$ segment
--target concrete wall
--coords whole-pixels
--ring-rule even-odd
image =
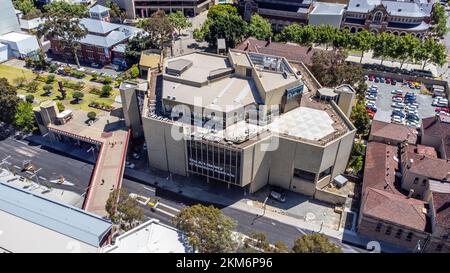
[[[418,175],[409,171],[406,167],[403,172],[401,187],[405,190],[408,191],[412,189],[414,190],[413,198],[414,197],[416,197],[418,193],[419,194],[421,195],[420,199],[424,198],[424,196],[428,187],[428,178],[424,176]],[[414,184],[415,178],[418,178],[417,183],[418,184]],[[423,179],[427,182],[423,185]]]
[[[271,155],[269,151],[265,151],[264,146],[269,143],[271,138],[270,137],[259,142],[252,147],[252,159],[253,163],[251,169],[251,177],[250,175],[251,180],[247,182],[251,182],[250,187],[250,192],[252,193],[260,189],[266,185],[269,180],[269,176],[271,161]],[[251,168],[242,168],[244,172]]]
[[[148,118],[143,118],[143,124],[145,140],[147,144],[147,148],[149,163],[150,166],[161,170],[168,171],[167,163],[166,150],[165,133],[165,129],[166,123],[156,120]]]
[[[140,117],[138,105],[137,101],[136,92],[133,87],[128,89],[124,89],[120,90],[120,93],[126,126],[131,128],[133,138],[134,137],[138,137],[142,135],[143,131],[142,126],[140,122]]]
[[[339,194],[330,192],[320,189],[316,189],[314,196],[315,199],[329,203],[336,205],[342,205],[346,203],[347,197]]]

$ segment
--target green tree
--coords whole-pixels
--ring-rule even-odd
[[[370,118],[366,110],[364,100],[359,100],[355,106],[352,110],[351,114],[350,119],[356,128],[358,133],[363,135],[367,135],[370,125]]]
[[[355,141],[353,145],[351,154],[350,159],[348,165],[352,170],[352,174],[356,175],[362,170],[363,166],[363,162],[365,154],[366,147],[362,141]]]
[[[268,239],[266,234],[261,232],[252,232],[249,237],[244,240],[244,245],[238,252],[251,253],[256,253],[260,252],[271,253],[285,253],[290,252],[289,247],[285,243],[281,241],[277,241],[274,245],[271,245]]]
[[[400,36],[392,46],[393,46],[392,57],[397,58],[395,59],[400,59],[401,63],[400,68],[402,68],[405,61],[407,60],[411,60],[415,57],[416,53],[416,52],[419,48],[420,44],[420,41],[416,38],[410,34],[406,34],[408,35]]]
[[[84,97],[84,93],[78,91],[74,91],[76,92],[73,92],[72,96],[76,103],[80,103],[78,102]]]
[[[330,242],[327,236],[319,233],[312,233],[314,234],[309,234],[301,236],[302,237],[297,238],[292,249],[293,253],[341,253],[342,251],[338,246]]]
[[[352,45],[352,35],[347,28],[343,30],[337,31],[333,41],[332,44],[335,49],[351,49]]]
[[[84,26],[80,24],[80,19],[76,17],[76,12],[72,13],[66,12],[64,9],[58,10],[49,9],[49,12],[46,13],[46,19],[45,23],[41,25],[39,32],[46,36],[46,37],[58,40],[61,44],[63,49],[68,48],[72,54],[75,60],[78,67],[80,67],[80,65],[77,53],[78,49],[80,49],[80,45],[77,41],[83,38],[88,34],[87,30]],[[67,2],[62,2],[58,1],[49,5],[63,5]]]
[[[127,16],[126,10],[122,9],[121,9],[119,5],[109,0],[107,0],[105,4],[106,6],[106,7],[110,8],[110,14],[111,18],[115,19],[121,24],[122,24],[124,19],[128,17]]]
[[[251,19],[249,25],[248,24],[247,35],[250,36],[257,38],[255,39],[265,40],[273,36],[271,24],[268,20],[264,18],[257,14],[256,14],[251,17]]]
[[[125,189],[114,189],[110,194],[105,207],[110,219],[115,223],[120,224],[124,223],[129,224],[125,226],[125,230],[132,228],[133,224],[134,223],[142,221],[144,218],[144,212],[143,208],[139,207],[137,200],[129,196],[129,195]]]
[[[49,96],[51,93],[53,89],[53,85],[51,84],[46,84],[45,86],[44,84],[43,90],[46,91],[42,94],[45,96]]]
[[[69,15],[73,18],[79,18],[88,17],[89,15],[88,9],[86,5],[80,4],[74,4],[64,1],[52,1],[52,2],[43,6],[44,11],[48,14],[65,14]]]
[[[35,5],[33,1],[34,0],[14,0],[13,3],[14,8],[21,11],[24,15],[26,15],[32,11],[36,9]]]
[[[0,78],[0,121],[2,121],[11,124],[15,115],[17,106],[21,100],[17,96],[17,92],[15,87],[9,84],[6,78]]]
[[[183,208],[175,220],[176,226],[188,236],[189,242],[194,248],[197,251],[201,253],[223,253],[235,251],[236,244],[233,235],[233,231],[236,227],[236,222],[232,219],[224,215],[221,210],[212,206],[207,207],[199,204],[189,207]]]
[[[363,31],[358,32],[352,36],[352,47],[356,49],[361,51],[361,55],[360,62],[361,64],[363,59],[364,53],[372,49],[374,43],[376,39],[375,35],[373,33],[366,30],[361,30]]]
[[[171,13],[168,15],[168,19],[174,29],[176,29],[179,35],[181,35],[181,31],[184,29],[191,27],[192,27],[192,23],[189,20],[184,14],[183,12],[179,11]]]
[[[31,105],[34,101],[34,95],[28,94],[30,95],[26,95],[25,98],[26,102],[30,103]]]
[[[437,65],[442,66],[446,61],[447,56],[445,47],[446,46],[436,41],[434,38],[429,37],[422,41],[415,52],[414,60],[418,61],[422,61],[423,63],[422,69],[424,69],[427,64],[431,62]]]
[[[36,122],[33,110],[32,104],[28,102],[22,102],[18,104],[16,112],[14,116],[14,124],[17,128],[26,132],[32,132],[35,130],[36,126]]]
[[[443,37],[448,31],[447,26],[447,17],[446,12],[444,6],[439,3],[435,3],[433,7],[432,15],[431,17],[432,29],[433,33],[439,37]]]
[[[126,45],[125,56],[127,65],[130,66],[139,63],[140,57],[142,51],[147,50],[151,48],[157,48],[157,44],[154,43],[157,42],[150,39],[146,36],[140,33],[130,39]]]
[[[133,65],[130,69],[130,73],[132,78],[137,78],[139,75],[139,69],[137,65]]]
[[[211,47],[215,47],[217,44],[217,39],[224,38],[228,48],[233,48],[237,44],[243,40],[241,39],[245,36],[247,29],[247,24],[237,12],[236,8],[230,5],[217,5],[209,9],[206,21],[199,30],[194,31],[194,38],[198,41],[206,40]]]
[[[103,85],[101,95],[103,97],[108,97],[110,96],[112,91],[112,87],[109,85]]]
[[[143,19],[142,28],[149,34],[144,39],[150,39],[152,44],[156,46],[160,49],[163,49],[165,45],[172,41],[172,34],[174,29],[171,23],[163,10],[158,10],[152,14],[150,18]]]
[[[393,54],[393,46],[398,38],[399,37],[395,35],[390,33],[382,32],[376,36],[376,40],[373,45],[373,56],[377,58],[381,58],[381,64],[383,64],[383,62],[387,57],[391,57]]]
[[[64,111],[65,109],[65,107],[63,103],[61,102],[57,102],[57,107],[60,112]]]
[[[332,45],[334,40],[336,36],[336,31],[340,31],[334,27],[330,25],[319,25],[314,27],[316,35],[315,36],[315,43],[322,44],[320,45],[325,45],[325,46],[328,51],[328,47]]]
[[[88,119],[91,120],[95,120],[96,116],[96,113],[92,111],[90,112],[88,112],[87,115]],[[110,217],[112,220],[111,216],[112,217],[110,213]]]
[[[29,20],[41,17],[43,15],[41,11],[39,9],[35,8],[34,8],[29,11],[23,14],[22,19]]]

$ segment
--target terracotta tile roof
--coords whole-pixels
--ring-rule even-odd
[[[445,180],[447,176],[450,171],[450,163],[446,160],[435,157],[431,157],[426,154],[419,154],[416,146],[411,145],[407,147],[406,156],[406,162],[410,162],[412,158],[412,162],[408,171],[413,173],[427,177],[431,179],[440,180]]]
[[[312,63],[311,59],[314,53],[322,50],[291,44],[275,42],[268,43],[268,41],[264,41],[251,37],[249,37],[244,41],[236,47],[236,49],[246,51],[278,56],[284,57],[288,60],[293,61],[302,62],[306,65],[310,65]]]
[[[371,188],[369,188],[366,193],[366,197],[363,201],[362,210],[364,215],[401,225],[409,228],[421,231],[426,231],[427,227],[426,202],[412,198],[408,198],[402,195],[395,194],[382,190]]]
[[[425,155],[430,158],[438,158],[437,153],[437,151],[432,147],[427,146],[418,144],[416,150],[418,154]]]
[[[368,187],[387,191],[396,194],[401,194],[396,188],[394,184],[395,182],[395,173],[399,166],[398,162],[393,158],[398,156],[398,147],[389,145],[383,143],[373,142],[369,142],[366,149],[366,153],[363,186],[364,193]]]
[[[399,142],[403,141],[403,140],[407,139],[409,144],[415,144],[417,141],[417,130],[410,127],[398,124],[390,123],[374,120],[372,122],[370,135],[372,136],[381,137],[387,140],[393,140]]]
[[[422,119],[422,134],[430,136],[441,139],[445,154],[445,157],[450,157],[450,121],[448,121],[448,117],[443,116],[439,117],[431,117]]]
[[[450,193],[433,192],[432,195],[433,204],[435,216],[435,220],[436,224],[443,226],[446,228],[450,228]]]

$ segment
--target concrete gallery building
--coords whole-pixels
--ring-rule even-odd
[[[269,184],[312,196],[345,170],[354,139],[355,129],[344,113],[349,110],[339,108],[339,99],[343,101],[355,95],[349,92],[335,93],[333,99],[326,98],[322,100],[307,88],[303,80],[304,76],[283,57],[235,50],[230,50],[226,56],[203,53],[192,53],[164,60],[162,75],[151,77],[150,86],[154,86],[148,93],[130,83],[123,84],[121,91],[127,125],[133,128],[141,126],[148,146],[149,163],[151,167],[179,175],[198,177],[208,182],[217,181],[244,188],[252,193]]]

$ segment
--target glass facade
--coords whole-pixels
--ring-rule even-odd
[[[233,184],[240,185],[241,163],[241,159],[242,155],[240,150],[235,149],[222,145],[216,145],[195,140],[187,140],[186,142],[188,162],[188,170],[192,173],[201,175],[221,181]]]

